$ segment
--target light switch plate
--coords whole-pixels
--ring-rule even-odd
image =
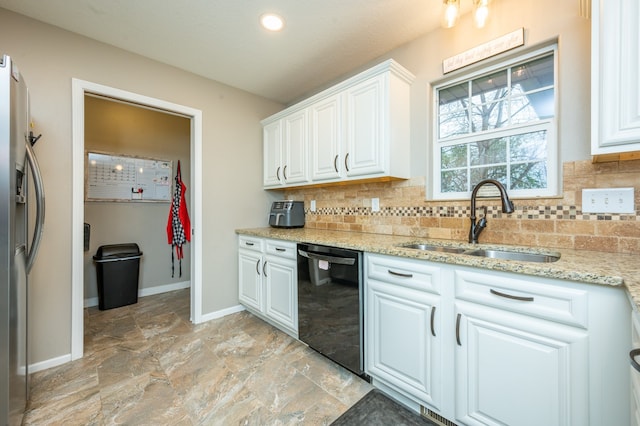
[[[380,209],[379,198],[372,198],[371,201],[371,210],[372,212],[376,212],[380,211]]]
[[[310,203],[310,211],[312,212],[316,212],[316,200],[311,200]]]
[[[582,213],[635,213],[634,202],[634,188],[600,188],[598,189],[582,189]]]

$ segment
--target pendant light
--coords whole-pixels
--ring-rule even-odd
[[[445,28],[452,28],[457,22],[459,15],[460,4],[460,0],[443,0],[442,26]]]
[[[451,28],[455,26],[458,20],[460,12],[460,0],[443,0],[442,15],[442,26],[445,28]],[[473,16],[475,24],[477,28],[483,28],[485,25],[489,15],[489,10],[488,5],[490,0],[473,0]]]
[[[485,25],[489,15],[489,11],[488,6],[489,0],[474,0],[474,21],[477,28],[483,28]]]

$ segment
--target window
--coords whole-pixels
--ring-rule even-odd
[[[451,199],[468,198],[475,185],[483,179],[496,179],[505,185],[511,197],[532,197],[557,195],[558,182],[556,128],[556,48],[554,46],[517,59],[508,64],[504,63],[482,74],[470,75],[435,87],[436,113],[433,152],[434,164],[433,199]]]

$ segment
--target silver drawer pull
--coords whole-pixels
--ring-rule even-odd
[[[497,291],[493,289],[490,289],[490,292],[495,295],[502,297],[520,301],[532,302],[534,301],[534,297],[529,297],[517,296],[511,295]]]
[[[432,306],[430,322],[432,336],[436,337],[434,326],[434,320],[436,308],[435,306]]]
[[[254,246],[254,243],[250,242],[246,242],[244,243],[248,246]]]
[[[406,278],[412,278],[413,276],[413,274],[408,274],[404,273],[396,272],[392,270],[388,269],[388,273],[392,275],[393,275]]]
[[[283,252],[284,252],[287,250],[283,248],[276,247],[276,251]]]
[[[635,359],[636,356],[640,355],[640,349],[636,348],[636,349],[631,350],[629,354],[630,358],[630,362],[632,366],[636,371],[640,372],[640,365]]]

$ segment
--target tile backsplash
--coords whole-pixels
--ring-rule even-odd
[[[581,210],[583,188],[635,187],[634,205],[636,209],[640,200],[640,160],[622,162],[594,163],[590,161],[567,162],[563,166],[563,196],[558,198],[514,199],[515,213],[502,214],[499,199],[478,200],[477,206],[488,206],[487,227],[480,237],[480,242],[556,248],[566,248],[640,254],[640,222],[637,213],[631,214],[583,214]],[[285,198],[305,201],[306,227],[311,228],[351,231],[467,241],[469,229],[470,204],[468,200],[446,201],[426,201],[424,176],[403,181],[355,184],[316,188],[301,188],[285,190]],[[372,213],[370,200],[375,197],[380,199],[380,211]],[[316,200],[316,212],[309,212],[310,200]],[[480,218],[483,211],[479,209],[477,214]]]

